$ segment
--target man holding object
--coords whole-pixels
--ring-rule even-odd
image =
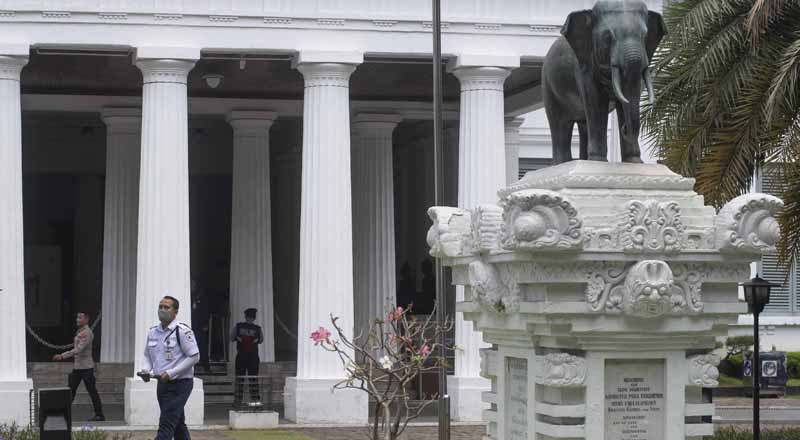
[[[89,325],[89,315],[83,311],[76,314],[76,323],[77,329],[72,350],[53,356],[53,360],[58,361],[74,357],[74,364],[72,372],[68,375],[68,381],[72,396],[73,403],[74,401],[77,389],[81,381],[83,381],[91,399],[94,408],[95,416],[88,421],[105,421],[103,413],[101,401],[96,386],[96,382],[92,352],[93,333]]]
[[[157,379],[157,398],[160,409],[159,428],[155,440],[190,440],[190,434],[185,423],[184,408],[193,388],[193,367],[199,360],[199,351],[193,331],[189,326],[176,320],[179,308],[179,301],[171,296],[165,296],[159,303],[158,316],[161,323],[149,329],[145,346],[143,368],[138,374],[146,383],[152,377]]]

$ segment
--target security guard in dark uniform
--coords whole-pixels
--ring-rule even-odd
[[[237,355],[235,361],[235,371],[237,383],[235,397],[236,404],[240,403],[243,396],[244,375],[253,376],[257,376],[260,362],[258,351],[258,345],[263,342],[263,335],[261,327],[253,323],[256,317],[257,309],[253,308],[249,308],[244,311],[245,318],[245,322],[240,322],[235,325],[231,334],[231,341],[237,341]],[[251,406],[261,406],[259,386],[255,379],[251,379],[252,381],[250,386]]]
[[[179,309],[179,301],[171,296],[165,296],[159,303],[158,315],[161,323],[149,329],[144,352],[143,370],[137,373],[143,380],[148,381],[152,377],[157,379],[157,398],[160,409],[159,429],[155,440],[190,440],[190,434],[185,423],[184,407],[191,393],[193,386],[193,367],[199,360],[199,351],[192,328],[175,320]]]

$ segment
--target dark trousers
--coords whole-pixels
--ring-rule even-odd
[[[237,354],[235,361],[236,386],[235,401],[240,402],[243,397],[243,386],[246,379],[241,377],[246,375],[251,376],[258,376],[259,366],[260,360],[257,352],[241,352]],[[258,379],[254,378],[250,379],[250,393],[252,401],[260,401],[260,396]]]
[[[72,402],[75,398],[77,389],[81,381],[83,381],[93,404],[95,415],[103,415],[102,405],[96,387],[96,381],[94,373],[94,369],[75,369],[68,375],[68,382],[72,396]]]
[[[184,408],[193,388],[193,379],[178,379],[167,382],[158,382],[157,387],[157,398],[160,409],[159,427],[155,440],[190,440],[190,434],[185,422]]]

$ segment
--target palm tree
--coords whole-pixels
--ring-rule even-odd
[[[655,102],[644,109],[643,128],[655,145],[657,155],[674,171],[697,179],[696,190],[716,207],[750,190],[755,162],[763,160],[775,171],[785,208],[779,219],[784,236],[779,245],[781,262],[788,264],[800,255],[800,0],[680,0],[665,5],[663,17],[669,31],[652,61],[654,68]]]

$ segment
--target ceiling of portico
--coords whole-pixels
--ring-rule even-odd
[[[141,92],[142,74],[132,63],[130,56],[89,56],[50,52],[45,55],[32,50],[30,59],[22,74],[22,92],[32,94],[140,96]],[[248,59],[241,70],[239,59],[222,59],[213,56],[199,60],[189,76],[189,96],[217,98],[284,99],[301,99],[303,94],[303,80],[299,72],[292,69],[289,59]],[[357,68],[351,79],[351,97],[355,100],[374,100],[431,101],[432,77],[430,62],[422,60],[367,58],[366,62]],[[512,72],[505,84],[506,95],[539,85],[540,66],[528,64]],[[458,100],[459,92],[458,80],[452,74],[444,74],[444,100],[453,102]],[[224,78],[221,85],[215,89],[209,87],[202,77],[209,73],[222,74]]]

